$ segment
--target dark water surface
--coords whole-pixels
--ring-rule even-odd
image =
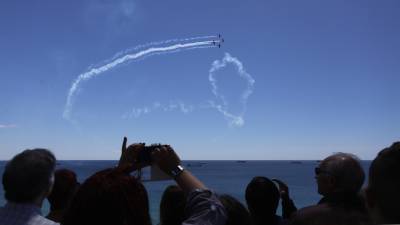
[[[301,207],[316,203],[320,198],[317,192],[314,176],[314,167],[319,164],[315,161],[246,161],[242,162],[234,161],[209,161],[201,160],[199,161],[184,161],[184,165],[188,169],[209,187],[219,193],[229,194],[244,202],[244,191],[251,178],[255,176],[265,176],[271,178],[277,178],[282,180],[288,184],[290,189],[290,193],[297,206]],[[80,181],[83,181],[95,172],[105,168],[114,167],[118,161],[73,161],[59,161],[58,168],[67,168],[76,172]],[[149,195],[151,214],[155,225],[158,221],[158,209],[161,196],[166,186],[175,183],[172,181],[155,181],[151,182],[144,182]],[[367,174],[371,161],[362,161],[362,165]],[[0,205],[5,204],[3,188],[0,189]],[[3,174],[5,162],[0,160],[0,173]],[[47,201],[42,211],[46,215],[49,207]]]

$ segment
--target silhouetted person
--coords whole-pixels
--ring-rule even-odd
[[[378,224],[400,224],[400,142],[396,142],[389,147],[384,149],[378,153],[377,157],[373,161],[369,170],[369,181],[366,190],[366,198],[369,211],[374,221]]]
[[[364,172],[358,160],[354,155],[343,153],[338,153],[324,159],[319,166],[315,168],[315,176],[318,187],[318,193],[324,197],[317,204],[321,204],[325,203],[335,205],[346,208],[350,208],[364,211],[365,209],[364,204],[359,194],[365,178]]]
[[[230,195],[220,195],[219,198],[225,208],[227,212],[227,221],[225,225],[251,225],[251,220],[250,215],[248,211],[244,205]]]
[[[54,172],[56,160],[53,154],[49,151],[45,149],[35,149],[31,150],[26,150],[21,153],[16,155],[12,160],[7,163],[3,174],[2,181],[7,202],[5,206],[0,208],[0,225],[52,225],[57,224],[52,221],[47,219],[41,215],[41,209],[43,201],[51,191],[54,180]]]
[[[323,196],[317,205],[306,207],[297,211],[294,216],[297,221],[307,221],[310,223],[320,224],[317,219],[313,220],[313,218],[319,218],[326,214],[336,215],[336,219],[345,221],[351,219],[368,222],[368,216],[366,210],[364,201],[361,197],[360,192],[365,177],[364,172],[357,158],[353,155],[345,153],[338,153],[324,159],[315,170],[315,176],[318,188],[318,193]],[[341,214],[345,218],[339,218]]]
[[[359,212],[351,210],[349,211],[342,208],[337,208],[333,209],[326,205],[322,205],[319,209],[312,212],[306,215],[296,216],[291,219],[288,224],[291,225],[372,225],[371,220],[367,217],[362,215],[361,216]]]
[[[178,186],[174,185],[169,185],[165,190],[162,196],[160,204],[160,225],[181,225],[185,218],[185,214],[184,210],[186,205],[186,198],[185,194],[182,189]]]
[[[150,225],[151,221],[149,213],[149,206],[147,193],[145,188],[139,181],[122,169],[117,168],[115,169],[106,169],[96,173],[90,177],[81,185],[64,217],[62,224],[69,225],[91,224],[102,225],[131,225],[135,224],[146,225]]]
[[[80,187],[64,217],[63,225],[85,225],[89,224],[104,225],[147,225],[151,224],[149,213],[149,206],[147,192],[140,180],[129,174],[133,171],[148,165],[144,162],[139,162],[139,153],[145,150],[144,144],[134,144],[126,148],[126,138],[124,138],[121,157],[118,167],[101,171],[88,178]],[[151,156],[152,162],[156,165],[165,173],[172,177],[187,196],[186,205],[187,218],[181,223],[184,225],[193,225],[197,224],[210,225],[224,225],[226,220],[226,215],[225,210],[221,203],[213,192],[209,191],[202,182],[181,166],[181,162],[179,158],[170,146],[165,146],[155,149]]]
[[[276,213],[280,197],[278,189],[273,182],[269,179],[265,177],[254,177],[251,181],[247,186],[245,196],[248,208],[254,225],[273,225],[281,223],[281,217],[277,216]]]
[[[61,222],[64,214],[79,186],[76,175],[73,171],[66,169],[60,169],[55,171],[55,179],[53,189],[50,195],[47,197],[50,204],[50,212],[46,217],[51,220],[57,222]]]

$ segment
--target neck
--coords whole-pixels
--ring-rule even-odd
[[[34,205],[39,207],[40,208],[41,208],[43,204],[44,198],[40,197],[36,198],[33,202],[30,203],[34,204]]]
[[[332,192],[324,196],[325,197],[335,196],[333,197],[341,196],[358,196],[358,193],[354,192],[344,191],[336,191]]]

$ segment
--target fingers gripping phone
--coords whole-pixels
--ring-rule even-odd
[[[149,146],[145,146],[144,149],[139,152],[138,157],[138,161],[141,163],[146,164],[151,166],[149,167],[143,168],[141,179],[143,181],[150,181],[167,180],[172,179],[172,178],[161,170],[157,165],[153,164],[152,159],[152,153],[158,148],[162,147],[164,145],[158,144],[153,144]]]

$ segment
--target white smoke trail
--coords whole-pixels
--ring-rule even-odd
[[[154,102],[151,106],[146,106],[139,108],[133,108],[128,112],[123,115],[122,116],[123,119],[137,118],[141,116],[152,112],[156,110],[161,110],[165,112],[173,111],[177,110],[185,114],[192,112],[195,108],[195,106],[191,105],[187,105],[183,102],[179,100],[177,101],[172,101],[168,104],[166,105],[162,105],[162,104],[158,102]]]
[[[93,68],[86,72],[79,75],[75,80],[69,90],[66,103],[63,114],[63,117],[70,120],[70,114],[73,103],[73,98],[81,82],[88,80],[109,70],[121,64],[134,60],[140,59],[144,57],[149,56],[156,54],[177,52],[181,50],[205,47],[216,47],[221,40],[204,40],[202,41],[193,42],[185,43],[177,43],[169,46],[159,47],[151,47],[136,53],[131,54],[127,54],[99,67]]]
[[[244,115],[246,111],[247,100],[252,93],[253,92],[255,80],[246,72],[242,63],[237,58],[233,57],[227,52],[224,57],[221,61],[216,59],[212,64],[212,65],[209,71],[209,80],[212,88],[211,90],[213,94],[221,104],[217,104],[215,100],[210,100],[205,104],[191,105],[187,105],[181,101],[171,102],[165,106],[158,102],[154,102],[152,106],[146,106],[139,108],[132,108],[132,110],[126,113],[121,117],[124,119],[137,118],[143,115],[148,114],[156,110],[169,111],[177,110],[185,114],[193,111],[197,109],[204,109],[211,108],[215,109],[223,115],[229,122],[230,126],[240,127],[244,125]],[[243,78],[247,84],[245,89],[240,96],[240,103],[242,107],[242,111],[237,115],[229,112],[229,104],[222,94],[218,93],[218,87],[217,83],[216,72],[222,69],[229,64],[233,64],[237,69],[238,75]]]
[[[168,44],[173,43],[179,43],[192,41],[197,40],[217,39],[219,37],[215,36],[197,36],[199,37],[195,37],[176,39],[172,39],[161,41],[151,42],[144,44],[138,45],[132,48],[129,48],[125,50],[121,51],[117,53],[110,59],[102,62],[102,64],[105,64],[116,59],[117,58],[130,52],[137,51],[141,49],[147,48],[151,46],[155,46]],[[94,67],[92,67],[87,68],[90,69]]]
[[[18,126],[14,124],[0,124],[0,129],[5,128],[3,129],[10,128],[15,128]]]
[[[252,94],[254,87],[255,80],[245,70],[242,63],[236,58],[231,56],[229,53],[225,53],[225,55],[222,61],[216,59],[212,64],[212,66],[209,71],[209,80],[211,84],[212,88],[212,92],[217,99],[221,100],[222,104],[218,104],[213,101],[210,101],[210,106],[216,109],[223,114],[225,118],[229,121],[230,125],[240,127],[244,125],[244,121],[243,117],[246,110],[247,101],[248,97]],[[242,111],[237,115],[232,114],[228,110],[228,103],[224,97],[224,96],[219,93],[218,90],[216,75],[215,73],[219,70],[227,66],[228,63],[233,64],[237,69],[239,76],[245,79],[247,83],[246,89],[242,93],[240,97],[240,101],[242,105]]]

